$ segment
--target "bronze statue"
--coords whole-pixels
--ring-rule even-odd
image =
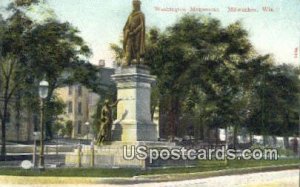
[[[101,110],[101,120],[100,127],[98,132],[97,141],[97,145],[101,145],[104,141],[110,141],[111,139],[111,132],[113,120],[112,117],[112,107],[115,107],[118,103],[121,100],[117,100],[114,104],[110,105],[109,102],[109,100],[105,100],[104,105]]]
[[[132,64],[139,64],[145,52],[145,17],[143,13],[142,13],[140,9],[141,3],[139,0],[133,0],[133,10],[131,14],[130,14],[126,23],[123,30],[124,37],[123,44],[123,49],[125,53],[125,63],[122,65],[128,66]]]

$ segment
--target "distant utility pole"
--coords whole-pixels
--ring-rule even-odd
[[[299,66],[300,68],[300,56],[299,58],[300,50],[300,36],[299,39],[298,52],[298,56]],[[300,138],[300,112],[299,113],[299,122],[298,126],[299,124],[298,131],[298,138]],[[298,142],[298,158],[300,158],[300,142]],[[299,171],[299,177],[300,175],[300,169]],[[300,110],[300,108],[298,109]]]

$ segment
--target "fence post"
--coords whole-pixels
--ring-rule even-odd
[[[91,151],[91,167],[94,167],[94,143],[95,142],[91,141],[91,147],[90,145]]]
[[[78,145],[78,166],[80,169],[81,165],[81,141]]]

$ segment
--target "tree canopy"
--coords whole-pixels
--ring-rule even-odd
[[[160,117],[166,119],[160,124],[164,129],[165,135],[172,137],[185,134],[187,129],[182,129],[184,118],[188,116],[199,119],[198,126],[205,126],[212,128],[234,127],[235,135],[240,127],[247,127],[252,133],[275,135],[291,134],[296,127],[297,113],[299,86],[297,82],[298,71],[293,67],[286,65],[276,65],[270,54],[259,54],[249,40],[248,31],[244,29],[242,22],[238,21],[223,27],[221,22],[214,18],[204,16],[186,15],[164,31],[153,28],[148,31],[147,46],[145,60],[151,69],[151,73],[157,76],[157,88],[155,92],[159,99],[160,111]],[[116,53],[116,60],[122,58],[122,49],[115,44],[111,47]]]
[[[49,83],[49,92],[46,101],[47,114],[46,119],[46,134],[50,139],[52,135],[51,127],[53,123],[53,117],[57,115],[57,112],[61,111],[61,103],[55,101],[54,92],[56,88],[75,83],[80,83],[94,90],[101,90],[97,84],[100,79],[97,75],[98,69],[88,62],[88,58],[91,54],[91,51],[79,34],[79,30],[68,22],[62,22],[55,17],[50,17],[38,22],[29,16],[28,12],[33,5],[38,5],[43,2],[37,0],[14,0],[8,5],[7,10],[8,13],[5,18],[0,13],[0,61],[3,73],[4,65],[8,71],[9,75],[16,75],[5,79],[1,78],[0,82],[2,87],[0,95],[4,98],[5,102],[0,104],[1,108],[2,134],[2,143],[6,140],[5,123],[9,108],[8,106],[12,101],[7,93],[11,93],[14,97],[21,99],[23,104],[31,107],[24,107],[31,113],[40,113],[39,105],[38,88],[39,83],[42,79],[46,79]],[[2,83],[5,81],[16,86],[5,87]],[[2,145],[2,156],[5,156],[5,142]],[[8,62],[13,62],[13,66],[8,66]]]

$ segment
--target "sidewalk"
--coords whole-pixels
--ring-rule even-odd
[[[247,174],[261,172],[279,171],[286,170],[299,169],[299,164],[293,164],[291,165],[272,166],[262,167],[258,167],[238,169],[232,169],[215,171],[205,172],[190,173],[178,174],[167,174],[153,175],[137,176],[130,178],[113,178],[79,177],[42,177],[32,176],[28,177],[20,176],[0,176],[0,184],[78,184],[125,184],[154,183],[160,182],[177,181],[200,179],[213,177],[220,176],[226,176]]]

